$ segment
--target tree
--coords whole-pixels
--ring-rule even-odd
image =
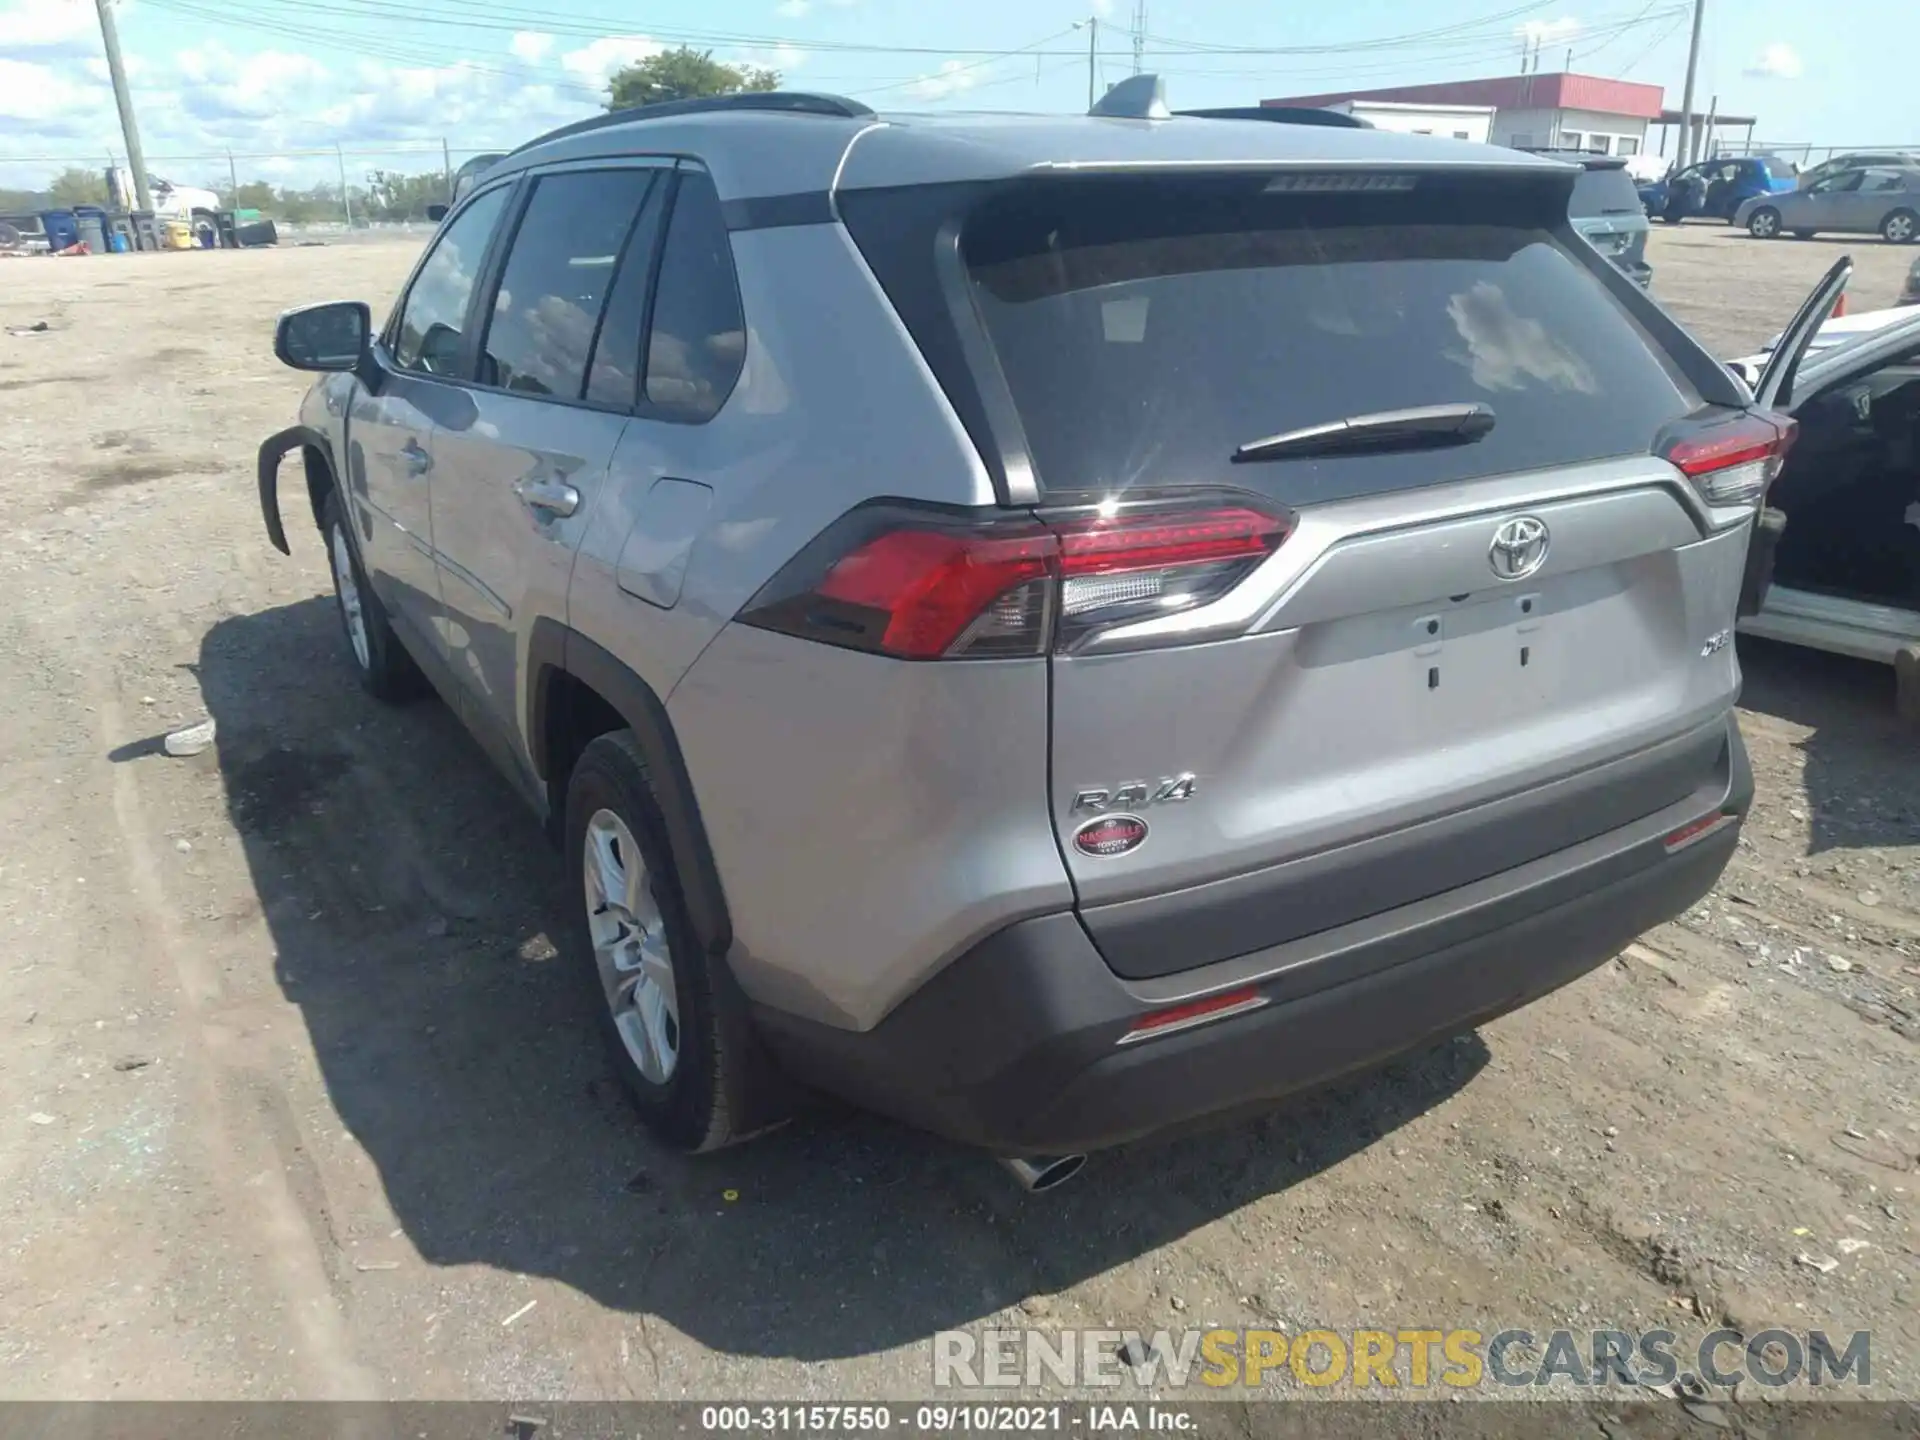
[[[714,60],[711,51],[699,51],[684,45],[623,68],[610,79],[607,110],[616,111],[648,104],[749,92],[765,92],[777,89],[782,81],[778,71],[731,65]]]
[[[103,206],[109,203],[108,187],[103,173],[71,166],[55,177],[48,188],[48,197],[54,205],[64,207],[79,204]]]
[[[395,221],[425,219],[428,204],[449,202],[446,175],[438,170],[423,174],[409,175],[377,169],[368,175],[368,195],[370,218]]]

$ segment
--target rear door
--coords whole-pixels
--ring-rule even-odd
[[[1193,934],[1115,967],[1189,964],[1337,925],[1517,864],[1679,802],[1718,764],[1736,673],[1712,637],[1731,629],[1743,534],[1709,529],[1654,444],[1703,400],[1573,246],[1563,189],[1514,191],[1462,179],[1340,194],[1319,176],[1308,182],[1084,181],[1031,186],[970,222],[963,241],[974,295],[1050,509],[1167,507],[1166,571],[1067,582],[1054,667],[1053,808],[1065,856],[1095,937],[1136,897],[1238,882],[1246,874],[1371,847],[1366,861],[1247,911],[1243,933]],[[1219,600],[1187,609],[1182,594],[1208,577],[1176,562],[1249,509],[1283,517],[1279,547]],[[1378,447],[1323,438],[1351,418],[1411,411]],[[1460,815],[1520,795],[1505,825],[1461,828]]]
[[[475,351],[470,423],[439,430],[434,451],[433,519],[449,661],[487,729],[528,776],[532,765],[522,738],[524,656],[534,615],[564,617],[573,557],[631,412],[631,390],[594,378],[595,349],[601,338],[635,334],[653,249],[647,225],[670,169],[625,164],[544,172],[532,178],[485,306],[485,325]]]

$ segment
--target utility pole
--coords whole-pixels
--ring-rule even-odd
[[[105,54],[133,179],[137,209],[152,211],[150,190],[135,115],[123,65],[112,7],[113,0],[95,0]]]
[[[451,205],[453,198],[453,173],[447,139],[442,137],[443,166],[448,204]]]
[[[1136,0],[1134,11],[1132,35],[1133,49],[1133,74],[1137,75],[1143,72],[1143,55],[1147,24],[1147,0]]]
[[[230,190],[230,197],[229,204],[231,208],[238,209],[238,191],[237,172],[232,151],[228,149],[227,154],[229,168]]]
[[[1098,15],[1089,18],[1088,24],[1090,37],[1088,59],[1088,105],[1090,112],[1097,100],[1096,87],[1096,75],[1098,40]]]
[[[1678,158],[1678,165],[1683,168],[1694,161],[1694,106],[1696,78],[1703,22],[1704,0],[1694,0],[1690,46],[1684,80],[1681,113],[1681,134]]]
[[[339,168],[339,175],[346,226],[350,231],[352,227],[352,216],[351,203],[344,164],[344,152],[336,142],[336,152]]]

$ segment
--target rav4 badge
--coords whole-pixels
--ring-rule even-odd
[[[1075,830],[1073,840],[1075,848],[1085,855],[1100,858],[1110,858],[1126,854],[1138,848],[1148,836],[1148,825],[1143,819],[1130,815],[1105,815],[1086,821]]]

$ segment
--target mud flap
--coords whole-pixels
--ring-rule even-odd
[[[278,472],[281,461],[287,452],[307,442],[309,432],[303,427],[292,427],[270,436],[259,448],[257,466],[258,493],[265,527],[270,541],[281,553],[290,555],[290,548],[283,528],[278,499]]]

